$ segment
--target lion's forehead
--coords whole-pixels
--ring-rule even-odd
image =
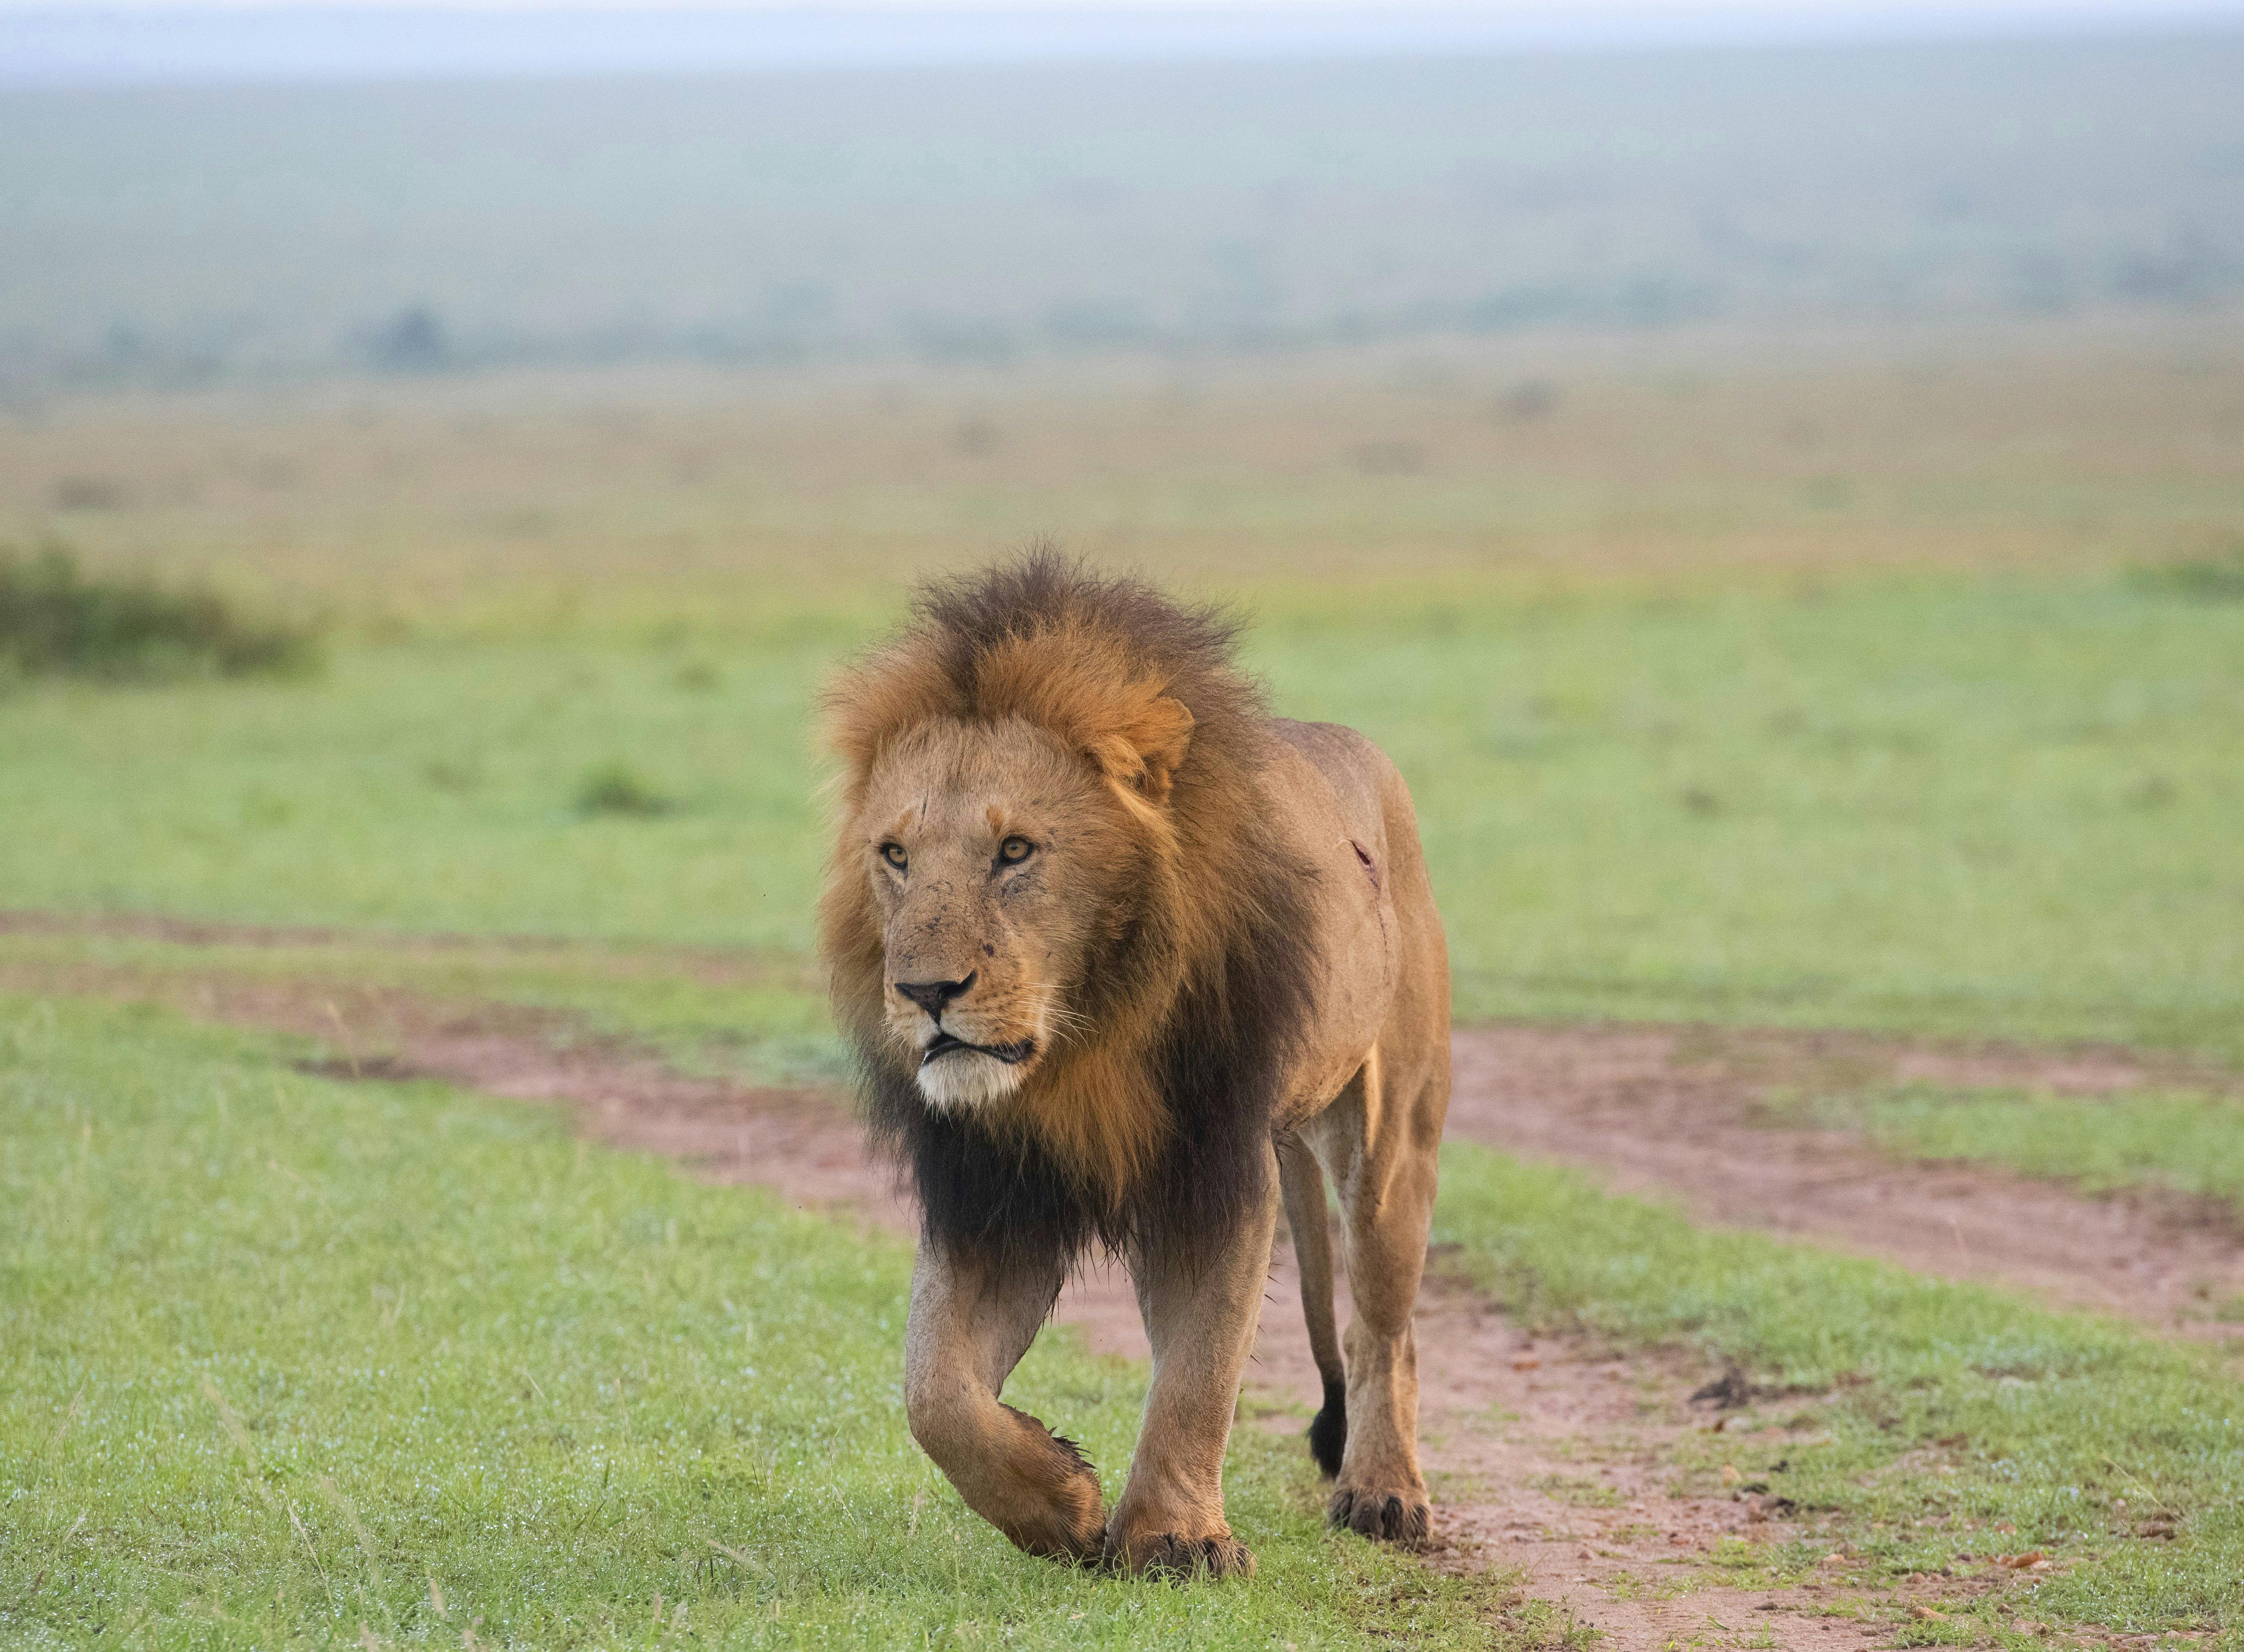
[[[1010,720],[998,725],[933,725],[897,743],[875,768],[867,790],[864,818],[869,830],[907,829],[936,837],[947,835],[978,837],[1006,829],[1010,816],[1050,816],[1091,806],[1093,788],[1069,754],[1044,732]]]

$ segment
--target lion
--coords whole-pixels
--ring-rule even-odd
[[[905,1400],[912,1433],[972,1509],[1025,1551],[1141,1574],[1251,1574],[1254,1559],[1227,1525],[1220,1475],[1245,1363],[1252,1350],[1281,1202],[1298,1256],[1302,1303],[1324,1393],[1308,1436],[1336,1526],[1404,1544],[1424,1538],[1430,1506],[1417,1454],[1414,1303],[1422,1279],[1450,1080],[1447,953],[1404,782],[1376,746],[1346,727],[1276,719],[1234,660],[1235,623],[1218,610],[1182,606],[1148,585],[1044,552],[920,589],[905,627],[840,674],[827,697],[839,820],[819,920],[836,1016],[855,1053],[872,1134],[906,1167],[923,1213],[905,1337]],[[1108,1510],[1096,1471],[1073,1443],[999,1398],[1078,1260],[1098,1245],[1129,1267],[1154,1358],[1141,1431],[1121,1496]],[[1336,1190],[1355,1313],[1344,1341],[1335,1330],[1327,1178]]]

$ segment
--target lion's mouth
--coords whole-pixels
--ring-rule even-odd
[[[1009,1065],[1015,1065],[1027,1059],[1034,1051],[1034,1040],[1025,1039],[1009,1044],[990,1046],[980,1045],[959,1039],[950,1033],[940,1032],[923,1049],[922,1067],[927,1066],[941,1058],[964,1052],[986,1055]]]

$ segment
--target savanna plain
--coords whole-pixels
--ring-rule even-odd
[[[632,1645],[2244,1646],[2244,1276],[2232,1270],[2244,1209],[2244,328],[2213,316],[1758,340],[1720,333],[1403,346],[1186,365],[511,373],[53,399],[0,422],[0,532],[19,572],[63,546],[76,588],[199,586],[313,640],[239,675],[194,653],[0,654],[0,1638],[22,1646]],[[1385,745],[1412,785],[1451,943],[1462,1050],[1548,1052],[1576,1091],[1649,1048],[1654,1073],[1592,1097],[1612,1141],[1717,1127],[1732,1159],[1781,1152],[1846,1178],[1933,1186],[2195,1247],[2160,1285],[2037,1283],[1966,1233],[1944,1260],[1608,1156],[1523,1145],[1496,1106],[1462,1107],[1445,1154],[1430,1310],[1478,1325],[1486,1371],[1453,1357],[1429,1438],[1447,1520],[1424,1554],[1329,1534],[1282,1358],[1249,1385],[1228,1470],[1234,1522],[1261,1563],[1250,1586],[1123,1581],[1023,1558],[969,1514],[906,1434],[898,1381],[909,1244],[871,1200],[722,1143],[765,1125],[844,1134],[842,1066],[808,954],[821,837],[814,712],[822,674],[897,616],[908,583],[1043,536],[1241,609],[1246,654],[1285,714],[1351,722]],[[1075,1437],[1119,1489],[1144,1368],[1064,1309],[1008,1394]],[[635,1133],[613,1122],[633,1089],[691,1101]],[[1595,1387],[1605,1409],[1571,1433],[1534,1406]]]

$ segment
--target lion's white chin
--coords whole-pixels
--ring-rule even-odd
[[[1024,1079],[1021,1065],[971,1051],[955,1051],[918,1068],[916,1081],[927,1102],[936,1110],[964,1110],[994,1103],[1018,1088]]]

